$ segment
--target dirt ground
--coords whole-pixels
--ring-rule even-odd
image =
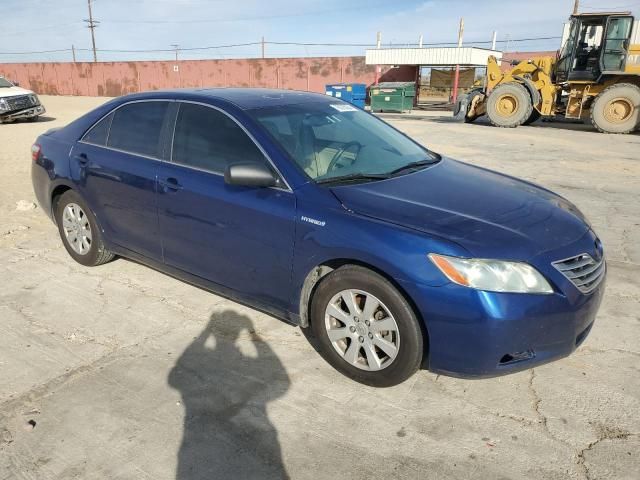
[[[588,125],[544,122],[508,131],[481,124],[455,124],[443,113],[386,116],[390,122],[440,153],[537,182],[571,199],[588,217],[604,242],[609,268],[606,297],[591,335],[572,357],[522,373],[490,380],[464,381],[421,372],[399,387],[378,390],[361,386],[338,374],[317,355],[300,331],[273,318],[123,259],[90,270],[73,262],[62,247],[55,227],[36,205],[31,185],[29,147],[40,132],[66,123],[106,100],[99,98],[42,97],[49,113],[41,122],[0,125],[0,349],[0,479],[172,479],[256,478],[603,479],[638,479],[640,459],[640,135],[610,136],[597,133]]]

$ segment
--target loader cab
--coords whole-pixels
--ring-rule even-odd
[[[555,72],[555,83],[570,81],[596,81],[604,73],[618,73],[624,71],[634,19],[629,12],[615,13],[581,14],[573,16],[563,37],[564,42],[558,56]]]

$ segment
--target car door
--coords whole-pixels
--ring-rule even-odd
[[[93,209],[109,241],[127,249],[161,262],[161,243],[159,238],[156,194],[158,167],[165,150],[163,142],[170,102],[164,101],[138,101],[121,106],[93,126],[73,148],[70,163],[72,174],[81,194]]]
[[[236,120],[220,109],[199,104],[185,102],[179,104],[173,139],[171,162],[162,165],[159,177],[158,211],[165,263],[237,291],[260,302],[282,307],[288,306],[291,275],[296,202],[293,192],[288,188],[259,188],[225,184],[224,173],[228,165],[235,163],[263,162],[275,171],[264,153]]]

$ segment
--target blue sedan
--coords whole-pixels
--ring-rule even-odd
[[[130,258],[313,331],[321,355],[340,372],[360,382],[375,386],[391,386],[406,380],[422,366],[434,372],[461,377],[489,377],[522,370],[569,355],[589,334],[603,295],[606,267],[601,243],[580,211],[564,198],[536,185],[437,155],[371,114],[334,98],[303,92],[255,89],[202,89],[143,93],[114,99],[61,129],[52,130],[40,136],[32,148],[32,181],[38,201],[56,224],[66,250],[73,259],[85,266],[98,266],[118,256]]]

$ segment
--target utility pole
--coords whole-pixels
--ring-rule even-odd
[[[264,59],[265,57],[265,41],[264,36],[262,36],[261,43],[261,58]]]
[[[418,45],[420,49],[421,48],[423,47],[423,37],[422,33],[419,37]]]
[[[494,52],[496,49],[497,35],[497,31],[493,31],[492,42],[492,48],[491,48]]]
[[[574,2],[573,15],[577,15],[579,10],[579,0],[575,0]]]
[[[460,70],[460,66],[456,64],[455,72],[451,102],[454,103],[457,101],[459,82]],[[461,48],[463,44],[464,20],[462,17],[459,24],[458,41],[458,48]]]
[[[381,71],[381,67],[380,65],[376,65],[375,69],[375,85],[378,85]],[[381,48],[382,36],[381,32],[379,31],[378,30],[376,37],[376,48],[379,49]]]
[[[94,31],[100,22],[93,20],[91,4],[91,0],[87,0],[88,2],[89,19],[83,21],[87,23],[87,26],[91,32],[92,43],[93,55],[94,62],[97,62],[96,46],[95,41],[95,35]]]
[[[179,44],[173,44],[169,45],[172,46],[174,48],[175,52],[175,61],[178,62],[178,58]]]

